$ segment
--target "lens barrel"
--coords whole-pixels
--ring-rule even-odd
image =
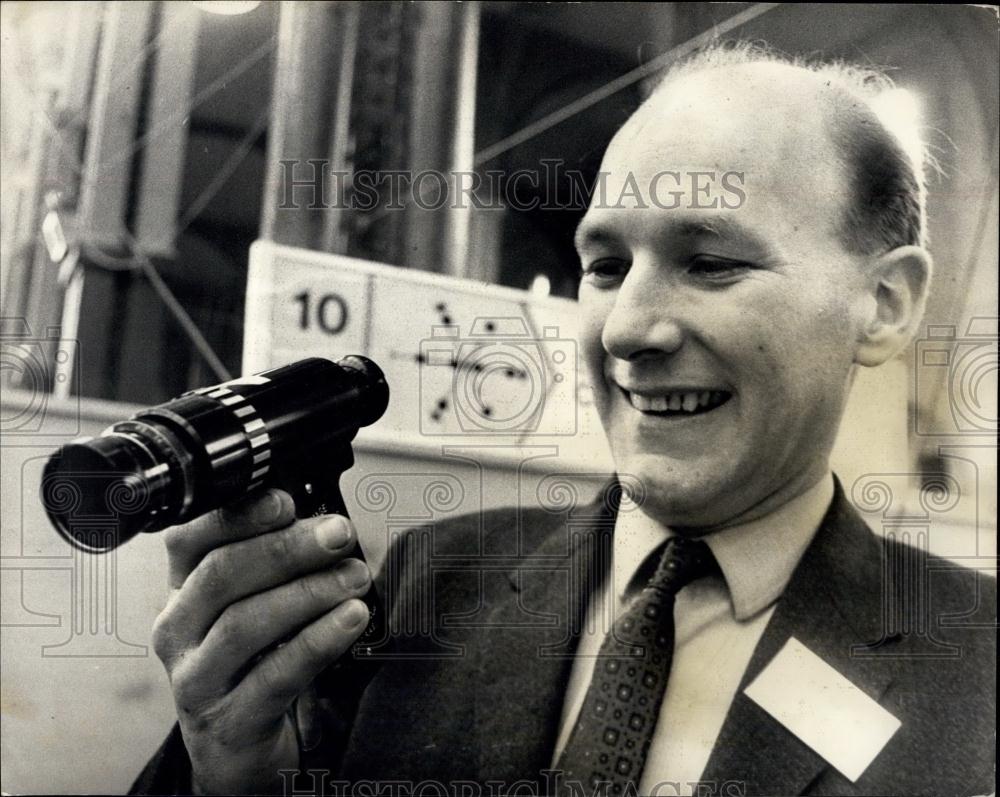
[[[51,521],[62,536],[75,547],[92,552],[109,551],[140,533],[157,531],[187,521],[274,482],[280,475],[303,470],[313,458],[323,458],[325,447],[352,440],[359,428],[380,419],[388,404],[388,388],[381,370],[368,359],[354,354],[336,363],[314,357],[256,375],[194,391],[111,426],[96,438],[82,438],[63,446],[46,462],[40,497]]]

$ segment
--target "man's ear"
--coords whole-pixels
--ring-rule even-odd
[[[929,253],[921,247],[909,245],[897,248],[868,262],[870,292],[865,303],[867,316],[859,333],[859,343],[855,357],[855,363],[869,367],[880,365],[890,359],[909,343],[922,319],[926,303],[932,269],[932,262]]]

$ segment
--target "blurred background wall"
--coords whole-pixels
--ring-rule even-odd
[[[314,190],[308,185],[288,191],[288,162],[295,180],[309,182],[308,161],[321,160],[334,172],[433,170],[510,176],[556,161],[592,180],[609,138],[645,95],[662,57],[702,34],[760,39],[785,52],[885,66],[897,80],[899,113],[919,113],[940,170],[929,178],[930,232],[936,270],[926,322],[913,348],[859,387],[838,466],[875,529],[910,527],[934,549],[978,567],[995,557],[996,480],[998,40],[995,11],[970,6],[645,3],[204,3],[158,2],[5,2],[0,6],[2,190],[0,269],[2,456],[2,633],[3,790],[12,793],[123,791],[170,725],[172,712],[164,676],[148,648],[150,623],[164,601],[163,554],[157,539],[136,541],[102,563],[74,558],[48,529],[36,498],[42,457],[66,438],[97,431],[135,409],[241,371],[249,246],[261,240],[558,297],[575,296],[578,264],[569,241],[584,209],[348,208],[296,200]],[[476,464],[375,441],[362,445],[346,494],[369,474],[396,474],[399,507],[353,505],[376,542],[390,524],[518,501],[535,493],[548,465],[521,469],[530,483],[518,493],[516,457]],[[456,499],[408,508],[435,478],[457,479]],[[565,177],[554,176],[552,184],[518,189],[525,206],[535,191],[570,191]],[[599,475],[578,470],[573,479],[582,496],[596,485]]]

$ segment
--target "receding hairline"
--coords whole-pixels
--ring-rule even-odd
[[[839,61],[818,61],[786,56],[758,43],[742,41],[733,43],[716,43],[674,64],[666,71],[645,102],[623,126],[623,130],[663,110],[673,89],[689,79],[710,78],[721,71],[736,70],[745,74],[784,72],[807,92],[814,86],[822,128],[852,188],[853,200],[839,225],[849,250],[868,254],[903,244],[927,244],[925,168],[930,161],[925,144],[919,143],[919,152],[911,153],[902,143],[900,131],[911,141],[921,142],[919,130],[900,130],[887,124],[875,107],[882,95],[896,86],[883,71]]]
[[[828,146],[831,160],[838,156],[836,130],[838,113],[850,99],[813,72],[784,62],[738,62],[716,65],[703,69],[681,71],[673,80],[664,81],[622,126],[608,150],[611,154],[615,145],[631,146],[629,138],[642,133],[644,127],[665,121],[672,112],[689,107],[685,100],[689,96],[696,99],[700,111],[715,104],[727,114],[731,108],[730,102],[756,96],[758,103],[749,100],[751,107],[759,103],[770,115],[765,116],[763,110],[758,118],[763,125],[774,125],[774,113],[779,110],[796,119],[817,108],[821,113],[803,117],[808,130],[800,127],[790,133],[788,141],[818,142]],[[786,75],[782,81],[768,79],[769,73]],[[843,164],[836,162],[837,172],[842,173]]]

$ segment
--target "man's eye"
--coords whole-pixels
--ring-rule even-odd
[[[690,273],[711,279],[722,279],[739,276],[752,268],[752,264],[742,261],[733,260],[725,258],[699,256],[692,259],[690,263]]]
[[[582,270],[584,278],[592,281],[605,283],[613,280],[620,279],[628,271],[628,263],[622,259],[614,258],[603,258],[588,264],[584,264]]]

